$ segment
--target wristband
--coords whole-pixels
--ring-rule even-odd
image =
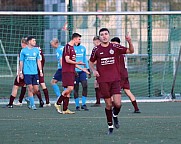
[[[21,74],[22,74],[22,71],[18,72]]]
[[[42,73],[42,70],[40,70],[40,73]]]

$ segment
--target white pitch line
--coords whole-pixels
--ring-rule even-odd
[[[140,102],[174,102],[174,101],[176,102],[179,101],[177,102],[181,101],[181,100],[177,100],[167,99],[138,99],[135,101]],[[3,105],[8,104],[8,99],[4,100],[5,101],[1,100],[0,101],[0,106],[2,104]],[[93,103],[91,104],[95,103],[95,100],[87,100],[87,102],[85,102],[90,104]],[[122,103],[128,103],[132,101],[129,100],[122,100]],[[70,99],[69,103],[72,104],[74,104],[74,102],[75,104],[74,99]],[[57,101],[55,100],[51,100],[50,103],[53,104]],[[39,104],[39,100],[38,102],[36,99],[35,104]],[[101,103],[104,103],[104,100],[101,100]],[[24,102],[23,100],[23,104],[26,104],[25,100]]]
[[[6,118],[8,119],[3,118],[1,119],[0,117],[0,121],[17,121],[22,120],[22,121],[37,120],[67,120],[71,119],[69,120],[74,119],[105,119],[105,117],[73,117],[61,118],[63,117],[57,118],[59,117],[55,118],[51,117],[52,118],[30,118],[26,119],[22,118],[18,119],[19,118],[12,118],[14,119]],[[170,119],[181,118],[181,116],[144,116],[136,115],[138,116],[133,115],[135,116],[125,116],[121,117],[121,116],[118,118],[123,119]]]

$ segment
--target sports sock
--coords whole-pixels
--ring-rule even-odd
[[[79,104],[79,98],[75,98],[74,101],[75,99],[75,103],[76,107],[77,107],[81,106]]]
[[[48,89],[46,88],[44,89],[43,90],[46,102],[46,104],[49,104],[49,96]]]
[[[121,107],[117,108],[115,105],[113,109],[113,114],[115,117],[119,114]]]
[[[40,90],[38,90],[37,94],[36,94],[40,102],[41,100],[42,102],[42,98]]]
[[[26,92],[26,87],[22,87],[21,90],[21,92],[19,98],[19,102],[22,103],[24,97]]]
[[[99,88],[95,88],[96,96],[96,104],[100,104],[100,92]]]
[[[69,101],[69,97],[65,97],[63,101],[63,111],[66,111],[68,108]]]
[[[87,97],[83,96],[82,97],[82,105],[86,105],[86,101]]]
[[[107,119],[108,126],[112,126],[113,125],[112,118],[112,110],[109,110],[105,108],[105,111]]]
[[[139,110],[139,108],[138,108],[136,100],[134,101],[132,101],[132,105],[134,106],[135,111]]]
[[[14,98],[11,94],[9,101],[9,105],[13,105],[13,104],[15,97]]]
[[[55,93],[57,97],[58,98],[61,94],[59,93],[61,93],[59,88],[57,84],[53,84],[52,86]]]
[[[58,98],[57,103],[57,105],[61,105],[61,104],[65,97],[62,95]]]
[[[28,97],[30,102],[30,106],[34,106],[35,105],[34,101],[34,97],[32,96],[30,96]]]

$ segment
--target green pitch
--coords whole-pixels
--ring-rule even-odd
[[[22,107],[15,107],[12,109],[4,108],[0,108],[0,115],[1,113],[0,122],[0,143],[5,144],[11,143],[16,144],[51,144],[55,144],[59,143],[64,144],[72,144],[76,143],[83,144],[108,144],[112,143],[117,144],[123,143],[121,144],[158,144],[162,143],[167,144],[179,144],[181,140],[181,130],[181,119],[180,102],[166,102],[164,103],[139,103],[139,106],[142,113],[140,114],[136,114],[132,113],[132,107],[130,103],[123,103],[123,107],[119,116],[120,125],[120,129],[115,129],[113,135],[106,135],[107,130],[107,126],[106,121],[104,110],[104,106],[100,108],[94,108],[88,107],[91,109],[88,111],[80,111],[73,115],[66,115],[58,114],[53,106],[48,108],[44,108],[36,110],[37,111],[29,110],[25,105]],[[73,110],[75,105],[70,105],[70,109]]]

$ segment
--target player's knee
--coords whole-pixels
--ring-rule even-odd
[[[56,82],[53,78],[51,81],[51,85],[57,84],[56,83]]]
[[[73,86],[72,88],[71,86],[69,89],[70,92],[74,90]]]
[[[82,95],[85,96],[87,96],[87,86],[85,87],[83,87]]]
[[[82,87],[87,87],[87,81],[82,81],[81,84],[82,82]]]
[[[79,87],[76,85],[74,85],[74,90],[77,94],[78,93]]]
[[[67,92],[65,93],[71,93],[74,89],[74,87],[70,86],[72,87],[68,87],[65,91]]]
[[[83,88],[84,91],[87,91],[87,87],[88,89],[87,85],[84,85]]]
[[[112,103],[106,103],[106,109],[111,110],[112,108]]]
[[[121,106],[121,102],[114,102],[114,106],[118,108],[122,107]]]
[[[86,97],[87,97],[87,88],[85,91],[83,88],[82,95]]]
[[[74,99],[78,98],[78,91],[75,91],[75,88],[74,90]]]
[[[33,87],[28,87],[28,91],[33,93]]]
[[[33,92],[32,90],[33,94],[33,95],[37,95],[39,92],[39,91],[35,89]]]
[[[76,94],[74,94],[74,99],[78,98],[78,95]]]

